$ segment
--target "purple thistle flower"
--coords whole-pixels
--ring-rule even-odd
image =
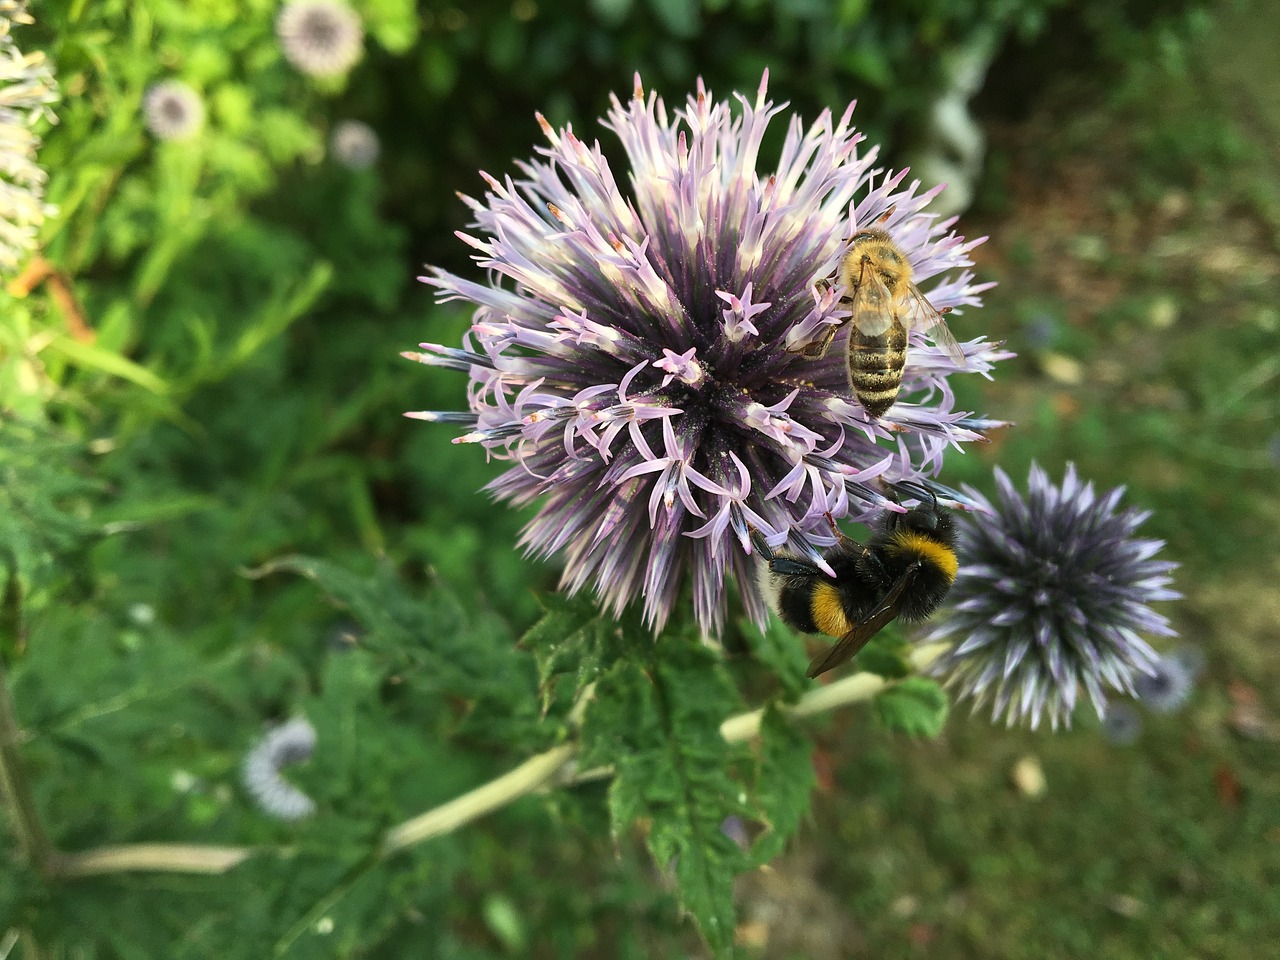
[[[1028,717],[1034,729],[1046,711],[1053,727],[1068,724],[1081,690],[1086,691],[1100,718],[1106,713],[1103,684],[1132,695],[1136,676],[1153,673],[1159,657],[1138,632],[1166,636],[1174,634],[1166,619],[1147,604],[1181,596],[1168,587],[1176,563],[1155,559],[1164,542],[1137,538],[1134,533],[1150,513],[1130,508],[1117,512],[1123,486],[1099,498],[1092,484],[1081,484],[1071,464],[1060,487],[1054,487],[1040,466],[1031,465],[1028,498],[1021,497],[1003,470],[995,469],[999,503],[994,507],[974,490],[966,490],[987,514],[974,513],[961,526],[959,546],[960,570],[950,595],[951,615],[932,629],[925,642],[951,639],[951,647],[931,668],[962,696],[974,698],[976,707],[992,701],[994,719],[1002,714],[1009,725]]]
[[[246,755],[241,769],[242,781],[246,791],[264,812],[280,820],[291,821],[308,817],[316,810],[314,801],[282,776],[280,772],[284,766],[304,761],[312,757],[316,744],[316,730],[306,718],[296,718],[270,730]]]
[[[472,234],[459,233],[489,276],[483,284],[434,268],[426,278],[441,299],[475,304],[474,322],[460,349],[428,343],[408,358],[470,373],[470,413],[408,413],[421,420],[462,424],[467,431],[454,442],[476,442],[513,465],[488,487],[493,496],[517,504],[543,501],[521,542],[532,554],[565,556],[562,586],[573,592],[590,583],[613,613],[642,596],[646,621],[657,631],[666,623],[684,578],[692,578],[695,619],[708,635],[722,629],[725,577],[736,578],[749,615],[760,624],[768,617],[750,559],[749,523],[770,540],[821,562],[817,548],[834,542],[823,514],[864,519],[887,505],[879,483],[934,475],[948,446],[979,440],[987,423],[957,409],[946,378],[960,369],[945,352],[914,333],[900,401],[882,419],[869,418],[849,389],[842,349],[815,362],[793,351],[848,314],[837,307],[841,290],[816,285],[834,274],[858,227],[881,222],[910,258],[914,276],[936,308],[976,306],[988,284],[975,284],[967,253],[974,247],[924,208],[935,194],[875,166],[877,149],[860,150],[849,107],[837,121],[827,110],[808,128],[792,116],[777,167],[761,170],[760,149],[769,123],[785,109],[766,99],[767,72],[754,101],[737,94],[737,111],[701,86],[674,115],[639,83],[627,104],[615,99],[603,125],[619,138],[629,165],[627,185],[620,182],[600,148],[538,118],[549,144],[504,182],[482,173],[489,189],[483,201],[463,197],[475,215]],[[965,372],[985,374],[1009,354],[979,338],[964,345]]]
[[[1203,663],[1200,652],[1191,648],[1182,648],[1159,657],[1151,674],[1135,678],[1135,691],[1139,701],[1156,713],[1173,713],[1184,705],[1194,689],[1196,677]]]

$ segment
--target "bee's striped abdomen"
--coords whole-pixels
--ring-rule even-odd
[[[893,323],[883,334],[871,336],[860,333],[856,327],[851,331],[848,355],[848,369],[851,388],[870,416],[878,417],[893,405],[899,391],[906,359],[907,331],[896,317]]]

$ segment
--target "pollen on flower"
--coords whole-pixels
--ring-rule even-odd
[[[654,630],[667,622],[684,582],[692,582],[694,617],[708,635],[721,631],[728,580],[736,581],[750,617],[761,623],[768,616],[750,554],[749,527],[815,561],[832,536],[824,514],[864,519],[887,504],[880,482],[930,478],[947,448],[982,438],[975,413],[956,409],[946,379],[959,372],[986,375],[1007,353],[969,329],[963,370],[945,352],[918,339],[910,345],[899,417],[871,419],[851,396],[841,349],[815,361],[785,349],[840,318],[836,293],[819,289],[840,265],[854,227],[895,211],[888,226],[912,262],[913,274],[937,308],[981,306],[981,286],[972,283],[968,243],[923,209],[930,195],[876,165],[876,148],[865,149],[848,110],[806,124],[767,98],[767,73],[754,96],[717,100],[702,84],[673,112],[636,77],[631,99],[614,98],[603,125],[619,141],[626,168],[616,172],[601,147],[536,117],[547,144],[518,166],[519,179],[481,175],[488,189],[483,199],[466,201],[475,218],[463,239],[474,249],[475,280],[435,268],[424,278],[442,299],[472,303],[475,315],[463,349],[425,343],[408,359],[467,372],[473,420],[457,442],[478,443],[511,465],[487,489],[498,499],[539,508],[520,540],[533,555],[563,557],[562,587],[571,592],[592,584],[611,612],[639,599]],[[768,127],[775,121],[786,125],[781,152],[773,162],[761,157]]]

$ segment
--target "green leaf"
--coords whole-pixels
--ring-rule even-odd
[[[106,484],[91,478],[82,447],[43,424],[0,417],[0,572],[13,609],[9,618],[18,629],[16,606],[31,589],[46,586],[72,574],[69,557],[102,533],[92,509],[106,492]]]
[[[170,390],[168,383],[150,371],[117,353],[90,344],[77,341],[66,336],[60,336],[50,342],[47,348],[59,354],[71,363],[82,368],[93,370],[123,379],[158,395],[168,394]]]
[[[381,561],[372,572],[349,570],[336,563],[304,556],[287,556],[248,573],[255,578],[283,571],[299,574],[317,583],[336,604],[369,631],[364,643],[383,655],[388,669],[395,669],[420,694],[448,693],[474,702],[467,719],[476,724],[488,724],[485,734],[512,739],[514,746],[539,744],[546,738],[530,730],[534,725],[531,672],[507,635],[491,625],[472,622],[443,588],[436,584],[427,590],[410,590],[390,564]]]
[[[402,54],[408,52],[417,40],[419,29],[419,23],[415,5],[411,0],[369,0],[363,6],[363,14],[366,28],[389,53]]]
[[[602,657],[606,634],[617,628],[603,619],[594,602],[582,594],[572,597],[555,594],[543,599],[546,613],[521,639],[520,646],[534,653],[537,663],[543,714],[547,712],[554,697],[554,682],[557,677],[572,673],[577,675],[576,691],[596,679],[602,667]]]
[[[615,838],[640,820],[647,825],[647,846],[659,867],[674,872],[680,900],[717,956],[730,956],[735,926],[732,887],[734,873],[746,867],[746,856],[720,828],[727,816],[750,815],[744,791],[728,774],[740,751],[725,743],[718,730],[722,721],[740,705],[718,657],[690,635],[655,640],[648,673],[632,660],[621,660],[600,679],[583,727],[583,767],[612,764],[616,773],[609,791],[609,808]]]
[[[873,673],[886,679],[895,680],[904,678],[912,674],[913,669],[908,659],[909,651],[908,645],[900,640],[881,634],[874,638],[857,656],[857,665],[860,670]]]
[[[590,6],[593,12],[605,23],[611,26],[618,26],[622,24],[630,13],[633,5],[633,0],[590,0]]]
[[[758,660],[770,668],[784,686],[789,696],[795,698],[811,685],[806,675],[809,658],[805,652],[803,639],[775,617],[771,617],[767,627],[763,632],[751,622],[744,620],[741,625],[743,635]]]
[[[810,808],[810,795],[816,780],[812,757],[812,742],[793,726],[774,704],[770,704],[765,711],[760,728],[761,744],[756,800],[766,831],[755,841],[750,852],[752,861],[756,866],[767,863],[780,853]]]
[[[516,954],[523,953],[527,948],[528,942],[527,926],[516,905],[511,899],[501,894],[493,894],[485,898],[483,905],[483,913],[486,926],[503,944],[509,953]]]
[[[943,727],[948,711],[948,698],[938,682],[925,677],[913,676],[891,686],[877,696],[874,702],[875,715],[881,724],[888,729],[914,736],[936,737]]]
[[[677,37],[691,38],[697,35],[699,28],[699,7],[698,0],[650,0],[650,5],[657,18],[670,33]]]

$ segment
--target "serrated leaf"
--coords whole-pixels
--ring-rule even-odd
[[[690,637],[658,639],[647,672],[631,660],[621,660],[601,677],[583,725],[583,767],[611,764],[616,772],[608,794],[613,834],[620,835],[641,818],[648,824],[647,845],[658,866],[674,872],[680,899],[716,955],[722,956],[732,949],[734,922],[732,879],[747,861],[735,842],[721,831],[721,824],[731,815],[750,815],[741,787],[730,778],[729,769],[737,753],[719,734],[720,723],[738,707],[738,697],[717,656]]]
[[[102,533],[90,509],[106,490],[105,484],[88,476],[88,467],[80,462],[83,446],[68,441],[50,427],[40,423],[0,418],[0,568],[14,604],[35,586],[68,575],[66,556]]]
[[[929,678],[913,676],[889,687],[875,698],[874,705],[875,714],[880,723],[888,729],[914,736],[934,737],[939,734],[945,722],[949,706],[946,694],[937,682]]]
[[[511,723],[523,734],[525,721],[533,720],[525,665],[509,638],[480,629],[468,620],[454,599],[438,584],[426,591],[410,590],[388,563],[380,563],[373,572],[354,571],[328,561],[297,555],[282,557],[247,574],[256,578],[283,571],[300,575],[317,583],[336,605],[345,610],[368,631],[368,643],[383,653],[397,669],[409,670],[422,691],[448,692],[478,703],[470,715],[482,722]]]
[[[765,831],[755,842],[750,851],[753,864],[758,866],[767,863],[780,853],[810,808],[810,795],[816,780],[812,757],[813,743],[780,713],[776,705],[771,704],[765,710],[760,729],[761,744],[756,799]]]
[[[552,594],[539,599],[545,610],[542,616],[520,639],[520,646],[532,652],[538,661],[540,680],[544,682],[554,674],[566,672],[565,664],[579,651],[584,642],[583,631],[600,620],[600,613],[595,604],[581,594],[571,597],[560,594]]]

